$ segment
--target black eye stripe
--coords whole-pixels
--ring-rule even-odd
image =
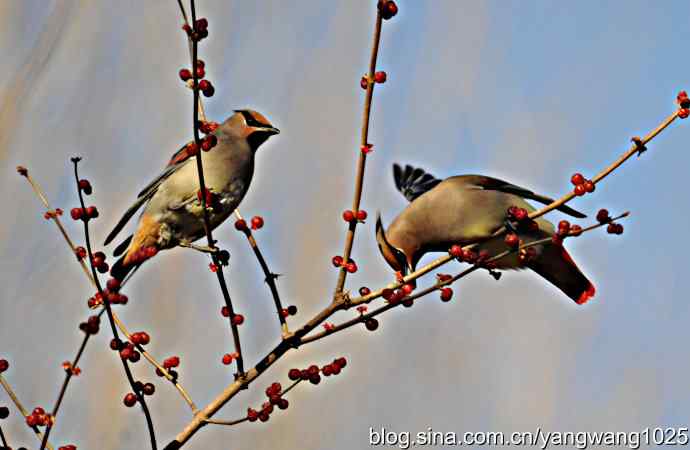
[[[248,111],[244,110],[242,110],[238,112],[240,112],[244,118],[247,125],[247,126],[254,127],[264,127],[264,128],[268,125],[258,122]]]

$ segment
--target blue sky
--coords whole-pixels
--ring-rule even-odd
[[[684,231],[689,218],[684,182],[689,163],[687,123],[679,121],[652,143],[643,158],[633,160],[573,206],[593,216],[599,208],[633,211],[622,237],[595,232],[567,244],[571,254],[597,286],[597,297],[580,308],[532,273],[506,273],[499,283],[480,272],[458,284],[454,302],[442,305],[435,297],[383,317],[376,334],[357,328],[306,347],[284,359],[220,415],[231,419],[261,402],[263,388],[273,381],[285,381],[287,369],[346,355],[350,363],[342,376],[295,390],[287,413],[274,414],[268,424],[204,429],[187,448],[367,449],[368,428],[384,426],[399,431],[530,431],[539,426],[550,431],[636,431],[655,426],[688,426],[690,365],[686,356],[689,283],[682,268],[690,248]],[[646,133],[673,111],[676,92],[690,88],[687,52],[689,3],[675,0],[659,5],[641,1],[581,2],[449,2],[399,2],[400,13],[384,27],[378,68],[388,71],[388,82],[375,91],[371,136],[376,149],[367,167],[363,208],[390,221],[406,204],[392,183],[392,162],[417,164],[440,177],[466,173],[494,175],[554,197],[566,191],[573,171],[591,176],[627,149],[629,137]],[[90,288],[24,181],[13,172],[22,163],[41,182],[55,206],[68,210],[76,204],[69,157],[83,155],[82,172],[94,185],[92,200],[102,211],[92,230],[100,243],[136,194],[191,134],[191,96],[176,77],[189,58],[175,2],[55,2],[6,0],[0,3],[0,119],[0,194],[6,213],[0,228],[0,356],[11,359],[9,378],[26,404],[52,406],[61,378],[60,364],[75,352]],[[342,250],[345,228],[339,214],[351,204],[363,95],[358,80],[367,68],[375,2],[233,2],[199,1],[200,15],[210,18],[210,35],[200,50],[217,93],[206,105],[209,117],[222,121],[233,109],[249,106],[262,112],[283,132],[260,149],[254,182],[240,209],[245,216],[263,215],[267,225],[256,235],[273,270],[283,273],[278,286],[286,302],[299,305],[300,314],[290,323],[298,325],[325,306],[337,278],[329,258]],[[232,377],[219,360],[232,344],[218,312],[222,300],[204,256],[174,249],[140,270],[127,289],[131,303],[120,312],[131,329],[151,332],[151,352],[161,358],[178,353],[182,359],[181,379],[199,405],[207,403]],[[54,433],[54,444],[76,443],[80,448],[146,448],[142,415],[121,405],[127,386],[104,329],[86,351],[82,375],[71,385]],[[226,224],[216,234],[233,255],[228,277],[234,300],[247,319],[241,333],[248,362],[257,360],[277,341],[278,333],[260,271],[243,237]],[[382,286],[392,277],[376,250],[372,220],[358,230],[354,253],[361,270],[349,279],[349,288]],[[157,393],[150,402],[161,444],[168,441],[191,417],[174,391],[156,379]],[[35,440],[16,417],[2,425],[15,444],[35,445]],[[148,380],[153,374],[141,362],[135,372]],[[79,227],[70,221],[68,230],[79,240]]]

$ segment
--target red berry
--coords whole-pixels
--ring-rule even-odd
[[[146,395],[153,395],[155,392],[155,386],[151,383],[145,383],[142,389],[143,393]]]
[[[294,369],[290,369],[288,373],[288,378],[293,381],[295,381],[301,378],[301,372],[299,369],[293,368]]]
[[[243,219],[239,219],[237,220],[236,220],[234,225],[237,230],[240,231],[245,231],[248,229],[246,221]]]
[[[164,360],[163,367],[167,369],[171,368],[178,367],[180,363],[180,359],[176,356],[171,357]]]
[[[682,119],[683,119],[687,118],[690,114],[690,109],[686,108],[683,108],[678,110],[678,117]]]
[[[364,144],[366,145],[361,145],[360,148],[361,152],[366,155],[367,154],[372,152],[373,150],[373,144]]]
[[[309,380],[312,384],[317,385],[320,383],[321,379],[320,375],[317,372],[315,375],[311,375],[309,379]]]
[[[248,421],[253,422],[254,422],[258,419],[259,415],[259,413],[255,410],[251,408],[248,408],[247,413],[247,417]]]
[[[358,210],[356,214],[356,217],[358,221],[364,221],[367,219],[368,215],[366,211],[364,210]]]
[[[607,232],[610,234],[615,234],[616,230],[616,224],[612,223],[611,223],[607,226]]]
[[[411,284],[407,283],[403,285],[401,289],[405,295],[410,295],[414,290],[414,286]]]
[[[558,224],[558,229],[560,234],[567,233],[570,229],[570,223],[566,220],[561,220]]]
[[[190,156],[194,156],[198,153],[199,149],[197,144],[195,143],[197,142],[191,142],[186,145],[185,150],[186,148],[186,153]]]
[[[205,97],[211,97],[214,95],[215,91],[215,89],[213,85],[209,85],[208,88],[203,90],[202,92]]]
[[[217,145],[217,137],[214,135],[210,134],[205,137],[202,141],[201,146],[203,151],[208,151],[210,150]]]
[[[371,290],[367,287],[361,287],[359,290],[360,297],[361,296],[365,296],[370,294],[371,292]]]
[[[204,78],[205,74],[205,70],[203,66],[197,66],[196,71],[197,78],[201,79]]]
[[[182,80],[182,81],[186,81],[192,78],[192,74],[190,70],[185,68],[186,69],[182,69],[179,71],[179,75]]]
[[[588,180],[584,182],[584,188],[587,193],[591,193],[594,192],[596,185],[590,180]]]
[[[345,357],[338,357],[340,358],[336,358],[333,363],[342,369],[342,368],[346,367],[347,363],[347,361]]]
[[[607,209],[600,209],[597,214],[596,216],[596,220],[600,223],[606,223],[610,221],[610,218],[609,213]]]
[[[370,318],[365,321],[365,326],[367,330],[372,331],[376,330],[377,329],[379,324],[377,320],[374,318]]]
[[[297,314],[298,310],[297,306],[293,305],[291,305],[287,307],[287,311],[289,315],[293,316]]]
[[[39,420],[38,416],[31,414],[26,417],[26,422],[29,427],[34,427],[38,425]]]
[[[265,422],[269,420],[269,416],[267,413],[263,412],[261,412],[258,417],[260,421]]]
[[[232,363],[233,359],[232,355],[227,353],[222,357],[222,363],[225,365],[229,365]]]
[[[351,261],[352,262],[348,262],[345,266],[346,271],[349,273],[356,273],[358,269],[358,268],[355,262]]]
[[[242,325],[244,321],[244,317],[240,314],[235,314],[232,319],[232,323],[235,325]]]
[[[690,99],[685,91],[681,91],[678,95],[677,98],[677,102],[681,108],[685,109],[690,108]]]
[[[221,315],[224,317],[229,317],[230,313],[229,314],[229,310],[227,306],[223,306],[221,309]]]
[[[129,392],[131,393],[127,393],[123,400],[124,405],[128,407],[132,407],[136,404],[137,400],[137,396],[133,393]]]
[[[355,214],[350,210],[345,210],[342,215],[343,220],[346,222],[352,222],[355,218]]]
[[[288,408],[289,404],[288,400],[284,398],[279,398],[278,401],[277,405],[279,409],[284,410]]]
[[[337,255],[332,258],[332,263],[334,267],[341,267],[343,264],[344,260],[342,256]]]
[[[94,206],[89,206],[86,210],[86,214],[87,218],[92,219],[97,218],[99,215],[97,208]]]
[[[209,270],[214,273],[218,271],[219,267],[217,264],[213,263],[209,263]]]
[[[0,373],[2,373],[9,369],[9,362],[5,359],[0,359]]]
[[[138,335],[139,344],[142,345],[146,345],[150,343],[150,336],[145,332],[139,332]]]
[[[84,210],[81,208],[72,208],[70,212],[70,214],[73,220],[79,220],[83,217],[84,213]]]
[[[574,194],[577,196],[583,196],[586,192],[585,186],[583,184],[579,184],[575,186],[574,190]]]
[[[121,286],[120,280],[119,280],[115,278],[109,278],[106,284],[108,291],[113,292],[117,292],[120,288],[120,284]]]
[[[571,183],[575,186],[583,184],[585,182],[585,178],[584,177],[581,173],[575,173],[571,178]]]
[[[398,12],[398,8],[394,1],[390,0],[387,1],[383,0],[384,1],[379,1],[378,6],[379,10],[381,11],[381,15],[384,20],[388,20],[395,16]]]
[[[463,250],[461,246],[457,245],[453,245],[450,249],[449,253],[454,257],[457,258],[462,258],[463,256]]]
[[[82,190],[84,194],[89,195],[92,193],[92,186],[91,186],[89,181],[85,179],[83,179],[78,181],[78,188]]]
[[[375,73],[374,78],[374,79],[376,83],[385,83],[387,79],[387,75],[385,71],[379,71]]]
[[[251,227],[253,230],[257,230],[263,227],[264,225],[264,219],[260,216],[254,216],[251,220]]]
[[[130,359],[134,351],[133,349],[129,347],[126,347],[121,350],[120,351],[120,356],[122,360],[125,360]]]
[[[505,237],[504,242],[505,240],[506,246],[507,245],[512,248],[517,248],[515,247],[519,246],[520,241],[518,235],[514,233],[508,233]]]
[[[384,288],[382,291],[382,297],[386,300],[390,300],[394,297],[395,293],[392,289],[388,288]]]
[[[207,80],[204,79],[199,82],[199,87],[202,91],[208,89],[211,85],[211,83]]]
[[[453,291],[451,288],[445,287],[440,290],[440,297],[442,301],[446,302],[450,301],[453,295]]]
[[[621,235],[619,234],[623,234],[624,230],[624,228],[622,224],[616,224],[616,234]]]
[[[360,86],[361,88],[366,90],[367,89],[369,84],[368,80],[366,76],[362,76],[361,80],[360,81]]]
[[[87,255],[87,251],[83,246],[79,246],[75,248],[75,253],[78,259],[80,260],[84,259]]]
[[[121,346],[121,341],[119,341],[114,338],[110,340],[110,346],[111,350],[118,351],[120,350]]]
[[[324,376],[329,376],[333,374],[333,369],[331,365],[327,365],[323,367],[322,368],[322,372]]]
[[[208,26],[208,22],[206,18],[199,18],[195,23],[195,29],[198,30],[206,30]]]

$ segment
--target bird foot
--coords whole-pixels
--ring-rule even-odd
[[[504,222],[504,226],[508,231],[513,233],[517,233],[517,230],[514,224],[508,219],[507,218]]]

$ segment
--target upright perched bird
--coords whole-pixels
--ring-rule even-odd
[[[172,248],[179,245],[188,246],[205,235],[204,221],[196,158],[193,151],[186,145],[173,155],[164,171],[139,193],[136,201],[125,213],[106,239],[104,245],[108,245],[116,236],[139,208],[145,205],[135,232],[118,245],[113,256],[123,256],[112,266],[111,275],[122,281],[130,271],[159,250]],[[210,134],[217,138],[217,145],[202,155],[202,162],[206,189],[211,193],[206,195],[211,228],[217,227],[236,209],[248,190],[254,171],[255,152],[269,137],[280,132],[262,114],[251,110],[238,110]]]
[[[446,252],[453,244],[466,245],[479,242],[477,250],[486,250],[495,255],[507,249],[503,236],[490,237],[492,233],[503,226],[506,222],[508,207],[515,206],[531,212],[535,210],[525,199],[549,205],[553,200],[499,179],[478,175],[462,175],[440,180],[420,169],[408,165],[404,169],[394,164],[394,179],[397,189],[411,202],[385,231],[379,216],[376,227],[376,239],[383,257],[394,270],[402,272],[414,271],[419,260],[428,252]],[[584,303],[595,294],[595,287],[582,273],[562,245],[555,244],[550,243],[535,246],[536,256],[526,262],[526,267],[531,269],[553,284],[578,304]],[[518,231],[519,238],[526,243],[550,237],[554,234],[554,225],[542,218],[537,218],[538,230]],[[524,267],[519,261],[517,254],[512,254],[496,261],[498,269],[520,269]],[[580,219],[586,216],[564,205],[558,210]]]

